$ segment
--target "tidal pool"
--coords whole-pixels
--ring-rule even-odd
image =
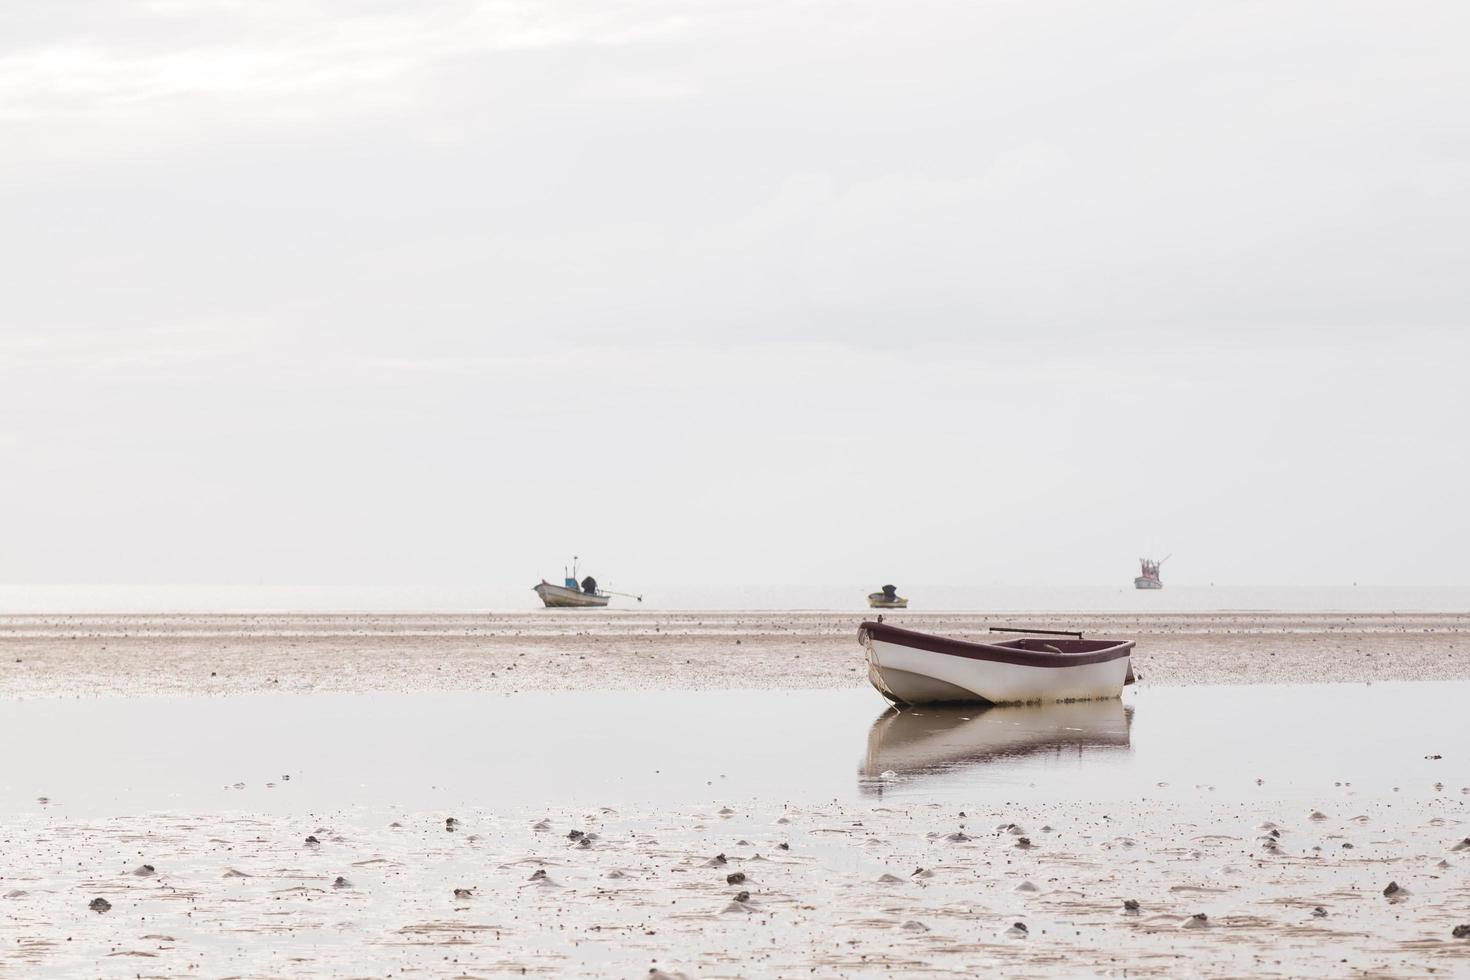
[[[0,810],[86,816],[173,812],[309,813],[355,806],[445,807],[449,806],[682,804],[715,799],[936,801],[1117,799],[1217,792],[1307,797],[1346,782],[1349,793],[1459,794],[1470,782],[1470,745],[1463,713],[1470,682],[1129,689],[1123,700],[1046,707],[891,709],[871,691],[564,692],[516,694],[293,694],[229,697],[11,701],[0,707]]]

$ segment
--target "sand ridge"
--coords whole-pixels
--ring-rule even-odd
[[[865,684],[855,628],[873,612],[688,612],[540,610],[499,614],[23,615],[0,616],[0,697],[256,693],[270,691],[396,691],[469,690],[496,692],[591,689],[838,688]],[[982,638],[993,624],[1069,629],[1136,640],[1135,666],[1148,684],[1347,682],[1470,679],[1470,613],[1374,614],[1225,613],[1211,614],[997,614],[887,613],[886,621],[952,636]]]

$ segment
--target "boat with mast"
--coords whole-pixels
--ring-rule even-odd
[[[611,596],[623,596],[641,601],[643,596],[600,589],[595,578],[589,575],[579,582],[577,568],[578,557],[574,556],[570,575],[564,567],[564,580],[561,586],[543,580],[533,588],[547,608],[598,608],[608,606]]]
[[[1135,588],[1142,590],[1155,590],[1164,588],[1160,576],[1160,568],[1170,555],[1164,559],[1155,561],[1147,558],[1140,558],[1141,574],[1134,579]]]

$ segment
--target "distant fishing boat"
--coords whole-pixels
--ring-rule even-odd
[[[1141,574],[1134,579],[1135,588],[1142,590],[1155,590],[1164,588],[1160,576],[1160,566],[1172,556],[1166,556],[1166,558],[1156,561],[1145,558],[1140,559]]]
[[[577,578],[577,565],[578,557],[574,556],[571,574],[564,573],[564,581],[561,586],[543,580],[533,588],[547,608],[574,608],[607,607],[612,596],[623,596],[642,601],[642,596],[601,590],[595,578],[589,575],[579,582]]]
[[[871,608],[890,609],[907,609],[908,599],[897,595],[896,586],[890,584],[882,587],[881,591],[867,595],[868,603]]]
[[[1081,634],[1042,630],[1011,630],[992,627],[994,631],[1038,634],[992,643],[979,643],[928,634],[872,621],[861,624],[858,638],[865,649],[870,681],[882,695],[897,704],[923,704],[961,702],[1004,704],[1116,698],[1133,678],[1130,659],[1134,641],[1082,639]]]

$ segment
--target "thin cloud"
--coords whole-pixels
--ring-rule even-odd
[[[0,57],[0,118],[21,119],[115,111],[140,103],[187,98],[247,97],[262,100],[323,95],[406,80],[444,62],[475,55],[580,46],[612,47],[670,41],[689,29],[689,19],[667,13],[665,4],[546,5],[503,1],[444,5],[398,4],[363,10],[351,4],[249,6],[230,3],[137,3],[112,36],[94,31],[70,33],[59,25],[53,39],[13,44]],[[150,20],[183,20],[191,27],[186,37],[162,49],[147,37]]]

